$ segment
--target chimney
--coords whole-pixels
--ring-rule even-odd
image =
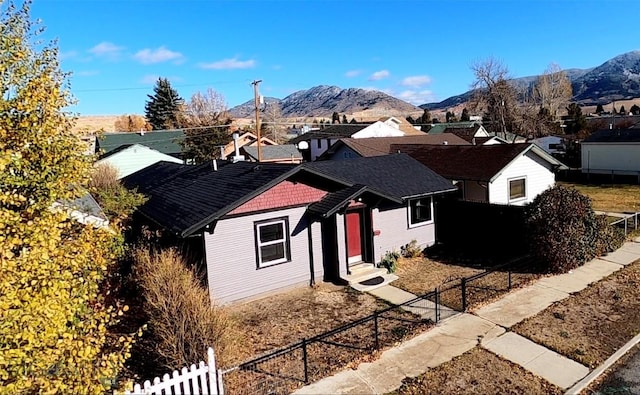
[[[144,136],[145,132],[144,129],[141,129],[140,132],[140,136]]]
[[[244,161],[245,159],[243,155],[240,155],[238,139],[239,137],[239,133],[235,132],[234,132],[232,136],[233,136],[234,144],[235,154],[233,158],[233,163],[239,162],[240,161]]]
[[[215,159],[212,160],[213,169],[214,171],[218,171],[217,160]]]
[[[219,146],[220,152],[220,156],[221,160],[226,160],[226,156],[224,151],[225,147],[225,146],[220,145],[222,146]]]

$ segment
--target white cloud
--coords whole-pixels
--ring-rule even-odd
[[[119,57],[124,47],[118,46],[112,43],[104,41],[100,43],[88,50],[88,52],[98,57],[102,57],[110,59],[115,59]]]
[[[179,63],[184,60],[184,56],[179,52],[172,51],[163,46],[156,49],[151,49],[147,48],[140,50],[133,56],[135,60],[143,64],[151,64],[164,62],[169,61],[174,61],[174,63]]]
[[[436,98],[432,91],[428,90],[406,90],[399,93],[396,97],[403,100],[415,105],[419,105],[424,104],[430,102],[434,102]]]
[[[236,56],[236,58],[225,59],[223,60],[210,63],[200,63],[199,68],[206,69],[222,70],[229,69],[246,69],[255,67],[256,62],[252,59],[243,61],[239,60]]]
[[[418,87],[431,83],[431,79],[429,76],[425,75],[421,75],[417,76],[413,76],[407,77],[402,80],[401,85],[405,86],[414,87]]]
[[[384,79],[389,77],[390,76],[390,72],[387,70],[381,70],[373,73],[369,78],[370,81],[376,81]]]
[[[363,72],[360,70],[350,70],[345,73],[345,77],[350,78],[356,77],[360,75]]]

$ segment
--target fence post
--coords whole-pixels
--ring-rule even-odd
[[[440,319],[440,299],[439,290],[437,286],[434,290],[435,294],[435,322],[438,323]]]
[[[466,279],[464,276],[461,280],[461,284],[462,302],[462,310],[464,313],[467,309],[466,292]]]
[[[220,391],[217,387],[217,377],[216,372],[217,374],[214,352],[210,346],[207,351],[207,374],[209,390],[211,394],[219,394]]]
[[[374,313],[374,322],[375,342],[375,350],[379,350],[379,339],[378,328],[379,330],[378,323],[378,312],[377,309]]]
[[[627,225],[628,217],[624,219],[624,220],[625,235],[626,237],[628,233],[627,229]]]
[[[512,273],[510,269],[508,272],[508,289],[511,290],[512,288]]]
[[[303,359],[304,369],[304,380],[305,384],[309,384],[308,375],[308,365],[307,344],[307,339],[303,337],[302,342]]]

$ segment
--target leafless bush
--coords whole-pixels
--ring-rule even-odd
[[[231,359],[238,350],[238,343],[236,325],[231,317],[223,308],[211,304],[208,292],[201,284],[193,271],[187,267],[183,259],[176,250],[170,249],[155,253],[145,249],[137,249],[135,253],[135,272],[137,280],[142,289],[144,300],[144,306],[149,317],[148,325],[154,346],[154,350],[168,368],[175,369],[205,360],[208,346],[214,347],[218,361],[222,364]]]
[[[96,190],[113,190],[119,186],[118,173],[118,169],[111,165],[107,163],[101,163],[94,168],[91,178],[89,182],[89,187]]]

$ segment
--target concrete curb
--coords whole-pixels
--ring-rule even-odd
[[[623,356],[633,347],[640,342],[640,334],[638,334],[618,350],[603,363],[582,379],[575,384],[565,392],[565,395],[573,395],[578,394],[585,390],[591,383],[608,369]]]

